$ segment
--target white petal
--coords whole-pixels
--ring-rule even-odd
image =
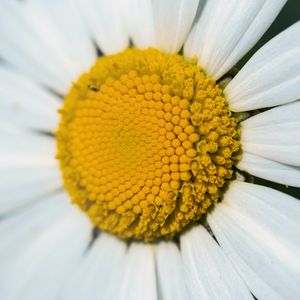
[[[21,299],[28,300],[43,299],[47,300],[58,299],[61,291],[67,281],[78,265],[88,245],[91,235],[91,223],[83,213],[76,209],[66,214],[52,226],[48,226],[46,231],[21,251],[22,252],[11,260],[5,272],[1,272],[1,298],[13,300]]]
[[[0,214],[6,213],[24,204],[38,199],[38,198],[56,190],[62,186],[61,175],[59,170],[58,163],[55,159],[55,146],[54,139],[45,136],[22,133],[3,132],[0,128],[1,141],[0,148],[0,191],[1,195],[0,200]]]
[[[68,196],[64,192],[60,192],[53,195],[39,199],[35,204],[22,209],[8,218],[1,220],[0,225],[0,258],[1,264],[9,258],[15,259],[13,257],[16,253],[20,253],[25,246],[31,243],[37,238],[43,235],[47,230],[49,226],[51,226],[61,218],[65,214],[69,211],[74,209],[71,204]]]
[[[282,184],[290,186],[300,187],[300,168],[295,167],[284,164],[279,163],[247,152],[243,150],[242,157],[237,166],[239,169],[247,172],[258,177],[262,178]]]
[[[71,81],[76,79],[80,74],[88,69],[94,61],[96,56],[92,42],[88,37],[79,15],[71,1],[59,1],[33,0],[23,3],[14,2],[16,1],[1,1],[0,10],[0,35],[1,39],[0,52],[7,61],[24,73],[47,86],[61,93],[67,92],[70,86]]]
[[[161,50],[168,52],[175,53],[179,51],[185,40],[190,29],[197,11],[199,0],[154,0],[152,4],[155,32],[155,42],[153,46]]]
[[[0,129],[0,134],[1,138],[0,151],[1,155],[0,156],[1,167],[14,166],[14,165],[25,166],[29,166],[38,165],[47,166],[52,165],[55,157],[56,149],[55,139],[52,137],[37,133],[33,132],[17,130],[11,130],[4,128],[1,124]]]
[[[294,101],[300,98],[300,60],[298,59],[300,55],[300,22],[297,23],[284,31],[278,35],[260,49],[256,53],[246,64],[233,80],[226,86],[225,93],[231,110],[236,111],[247,111],[259,108],[270,107]]]
[[[0,99],[1,103],[0,110],[0,118],[4,121],[11,122],[20,126],[32,129],[48,131],[54,131],[57,127],[59,117],[57,111],[61,104],[58,97],[43,89],[32,81],[6,67],[0,66]]]
[[[300,275],[300,231],[299,227],[300,213],[299,201],[292,197],[266,187],[240,182],[234,182],[230,186],[222,203],[217,205],[214,211],[208,217],[208,221],[218,241],[249,287],[254,295],[259,299],[297,299],[300,292],[298,280]]]
[[[216,79],[218,79],[234,66],[255,44],[271,24],[285,3],[285,0],[280,0],[276,1],[270,0],[263,1],[259,0],[247,1],[231,0],[227,1],[219,0],[211,0],[206,3],[204,10],[199,20],[193,29],[184,48],[184,52],[187,57],[198,56],[198,64],[202,66],[208,74]]]
[[[185,269],[186,278],[186,282],[191,295],[191,299],[207,299],[211,300],[228,299],[252,299],[251,294],[230,262],[223,253],[221,249],[218,245],[204,228],[201,224],[188,232],[181,237],[181,249],[182,257]]]
[[[144,49],[154,45],[155,39],[155,32],[153,16],[152,5],[151,0],[146,0],[142,1],[138,0],[127,0],[122,2],[122,8],[125,20],[125,25],[134,44],[138,48]]]
[[[111,299],[126,300],[141,300],[139,299],[148,300],[153,300],[157,299],[156,288],[156,280],[155,269],[154,252],[152,246],[141,243],[132,243],[125,258],[125,269],[121,281],[121,286],[118,287],[120,293],[118,297],[111,298]]]
[[[121,2],[120,0],[112,0],[108,1],[102,0],[78,0],[79,6],[91,33],[100,49],[106,54],[110,54],[115,53],[121,51],[127,47],[129,42],[129,38],[128,34],[127,29],[124,25],[124,18],[123,18]]]
[[[279,162],[296,166],[300,166],[300,121],[299,117],[300,113],[300,101],[296,102],[272,109],[254,116],[241,123],[241,141],[243,150],[269,159]]]
[[[45,45],[35,34],[31,24],[27,19],[24,13],[24,5],[15,1],[1,1],[0,8],[0,36],[1,40],[0,47],[0,53],[3,57],[6,60],[18,69],[27,75],[59,92],[63,92],[67,90],[71,81],[71,78],[67,72]]]
[[[37,34],[43,37],[47,36],[46,43],[60,60],[71,75],[72,79],[76,79],[83,71],[87,71],[95,61],[96,55],[95,49],[82,19],[81,14],[73,0],[59,1],[61,0],[54,0],[50,1],[46,0],[29,0],[26,13],[30,15],[30,20],[37,32]]]
[[[165,300],[169,300],[178,299],[182,300],[186,299],[190,299],[184,282],[183,267],[181,258],[178,247],[172,242],[159,242],[155,249],[156,261],[156,266],[158,274],[158,284],[161,298]]]
[[[122,267],[125,261],[126,243],[114,237],[101,232],[99,236],[84,257],[80,265],[70,280],[64,291],[62,299],[65,300],[87,300],[114,299],[113,297],[109,298],[107,294],[108,290],[112,289],[116,292],[116,287],[120,286],[120,276],[123,270]]]

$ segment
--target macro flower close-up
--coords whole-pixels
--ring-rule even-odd
[[[0,9],[0,300],[149,300],[300,299],[300,201],[289,192],[300,185],[300,22],[295,22],[263,44],[258,43],[286,4],[287,0],[59,0],[0,0]]]

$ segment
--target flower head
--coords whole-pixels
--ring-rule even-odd
[[[224,299],[284,299],[296,299],[299,294],[300,257],[299,227],[300,207],[297,200],[281,192],[245,181],[249,174],[283,184],[300,187],[300,120],[299,48],[300,42],[300,22],[296,23],[261,48],[236,75],[229,71],[254,45],[278,14],[285,1],[151,0],[104,1],[98,0],[35,1],[18,2],[3,0],[0,5],[0,54],[4,61],[0,64],[1,130],[1,171],[4,175],[1,181],[0,219],[0,283],[1,299]]]

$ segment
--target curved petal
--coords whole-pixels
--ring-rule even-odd
[[[55,159],[55,145],[54,140],[48,137],[40,135],[36,135],[24,132],[11,132],[0,130],[0,133],[2,141],[0,145],[0,191],[1,195],[0,200],[0,214],[6,213],[24,204],[39,198],[53,192],[62,186],[61,177],[57,161]]]
[[[72,277],[64,290],[63,295],[61,299],[66,300],[76,299],[77,300],[85,300],[116,299],[112,296],[108,295],[108,292],[113,290],[116,291],[116,287],[121,285],[120,279],[124,266],[126,250],[126,243],[114,237],[102,232],[93,244]]]
[[[254,116],[246,120],[241,123],[241,142],[243,150],[275,161],[296,166],[300,166],[300,122],[299,118],[300,112],[300,101],[278,107],[272,109]]]
[[[223,253],[221,249],[201,224],[188,232],[181,237],[181,251],[186,277],[185,276],[187,287],[191,294],[191,299],[207,299],[211,300],[228,299],[252,299],[251,294],[230,262]]]
[[[171,53],[175,53],[179,51],[183,44],[190,30],[197,11],[199,0],[166,0],[162,1],[158,0],[154,0],[152,4],[155,32],[155,41],[152,46],[164,51]]]
[[[152,4],[151,0],[146,0],[142,1],[138,0],[126,0],[122,2],[122,10],[124,15],[125,21],[125,25],[133,42],[136,47],[143,49],[147,48],[154,44],[155,40],[155,33],[154,22],[153,17]]]
[[[70,0],[62,1],[31,0],[24,3],[4,0],[0,5],[0,35],[1,41],[0,48],[0,52],[7,61],[22,72],[56,91],[63,94],[68,91],[72,80],[75,80],[81,73],[89,68],[95,59],[96,55],[94,47],[86,32],[79,14]]]
[[[300,60],[298,59],[300,55],[300,22],[298,22],[278,35],[256,52],[253,56],[242,69],[225,88],[225,92],[231,110],[236,111],[247,111],[259,108],[270,107],[294,101],[300,98],[300,87],[299,83],[300,77]]]
[[[208,222],[221,246],[255,296],[259,299],[297,299],[300,292],[298,281],[300,274],[300,231],[299,227],[300,213],[299,201],[292,197],[266,187],[236,181],[231,184],[229,190],[225,193],[224,201],[217,206],[212,213],[208,215]]]
[[[119,287],[119,293],[118,297],[114,297],[110,299],[126,300],[129,299],[134,300],[138,300],[142,299],[149,300],[153,300],[157,299],[156,284],[154,253],[152,246],[138,243],[133,243],[129,248],[127,255],[125,259],[125,269],[122,275],[121,284]]]
[[[0,225],[0,259],[1,265],[9,259],[14,259],[15,253],[20,253],[23,249],[25,247],[31,243],[37,238],[43,235],[48,229],[51,226],[56,222],[64,215],[68,212],[74,209],[71,204],[68,197],[65,193],[61,192],[50,196],[39,199],[36,204],[27,207],[19,211],[8,218],[1,220]]]
[[[76,208],[65,215],[52,225],[47,227],[47,229],[26,247],[10,261],[5,266],[1,271],[1,296],[4,299],[22,299],[26,300],[41,299],[49,300],[58,299],[61,291],[69,277],[74,271],[82,258],[84,252],[90,240],[92,227],[90,222],[85,215]]]
[[[32,129],[48,131],[53,131],[56,129],[58,122],[58,115],[57,111],[61,104],[58,97],[43,89],[32,81],[6,67],[0,66],[0,99],[1,103],[0,110],[0,117],[3,121],[10,122],[21,127]]]
[[[64,0],[66,1],[54,0],[50,1],[46,0],[29,0],[28,2],[26,15],[30,15],[30,19],[35,29],[40,36],[43,37],[47,36],[46,43],[61,61],[69,72],[73,80],[77,78],[83,72],[88,70],[94,62],[96,57],[96,51],[82,19],[81,12],[77,8],[73,0]]]
[[[227,1],[219,0],[211,0],[206,3],[204,10],[199,20],[195,25],[184,47],[184,54],[188,57],[197,56],[199,65],[203,67],[206,72],[215,79],[218,79],[233,67],[255,44],[271,24],[285,3],[285,0],[274,1],[270,0],[261,1],[261,0],[246,1],[232,0]]]
[[[77,0],[81,11],[89,28],[91,34],[94,38],[99,48],[106,54],[110,54],[115,53],[121,51],[127,47],[129,43],[129,38],[128,34],[127,29],[124,25],[124,20],[122,10],[122,1],[118,0],[104,1],[106,0]]]
[[[158,283],[161,299],[168,300],[179,299],[181,300],[190,299],[186,287],[184,283],[183,265],[178,247],[172,242],[159,242],[155,248],[156,266],[157,271],[158,275]]]
[[[279,163],[275,161],[264,158],[260,156],[243,151],[242,156],[237,166],[239,169],[247,172],[258,177],[289,186],[300,187],[300,168],[291,166],[284,164]]]

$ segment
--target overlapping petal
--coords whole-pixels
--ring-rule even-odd
[[[175,53],[179,51],[183,44],[190,30],[197,11],[199,0],[167,0],[163,1],[157,0],[153,0],[152,5],[153,15],[155,31],[155,40],[152,46],[159,49],[169,53]]]
[[[84,256],[80,264],[76,269],[63,290],[62,300],[84,300],[115,299],[118,289],[122,282],[120,282],[124,268],[126,257],[126,244],[114,237],[108,235],[104,233],[100,233],[100,235],[90,247],[88,251]],[[95,287],[97,291],[95,293]]]
[[[184,47],[184,52],[185,56],[190,57],[196,56],[198,59],[198,64],[204,68],[207,73],[215,79],[218,79],[228,71],[251,49],[271,24],[285,3],[285,0],[277,0],[279,1],[267,0],[263,1],[259,0],[247,1],[231,0],[227,1],[219,0],[209,0],[206,4],[198,22],[194,26],[192,31]]]
[[[154,47],[164,51],[173,53],[179,50],[183,44],[190,30],[197,11],[199,0],[168,0],[164,1],[156,0],[146,0],[142,1],[136,0],[127,0],[123,2],[124,13],[128,30],[135,46],[142,49],[150,47]]]
[[[96,54],[94,47],[91,40],[88,35],[79,13],[73,2],[69,0],[63,1],[32,0],[24,2],[10,1],[5,0],[0,2],[0,36],[1,40],[0,49],[0,53],[6,61],[28,76],[62,94],[66,93],[70,87],[72,80],[75,80],[83,72],[88,70],[95,60]]]
[[[121,283],[113,299],[124,300],[130,299],[133,300],[138,300],[142,299],[149,300],[157,300],[156,276],[155,269],[154,250],[151,245],[146,245],[137,243],[133,243],[129,247],[126,258],[124,262],[125,263],[124,270],[122,274]]]
[[[277,107],[249,118],[241,123],[241,142],[243,151],[255,154],[278,162],[295,166],[300,166],[300,121],[299,117],[300,113],[300,101],[298,101],[293,103]]]
[[[261,186],[237,181],[231,184],[223,202],[219,204],[208,217],[208,222],[222,248],[239,272],[240,276],[244,279],[253,294],[259,299],[297,299],[300,291],[298,281],[300,274],[300,260],[299,256],[300,246],[300,233],[299,229],[300,207],[298,200],[280,192]]]
[[[188,291],[184,281],[184,275],[183,264],[178,247],[172,242],[159,242],[155,249],[156,264],[157,274],[157,280],[159,287],[160,297],[165,300],[182,299],[180,300],[190,299]]]
[[[127,47],[129,43],[128,28],[124,24],[125,19],[123,15],[122,0],[112,0],[108,1],[104,0],[77,0],[80,9],[82,14],[91,34],[101,51],[105,54],[112,54],[123,50]]]
[[[142,1],[138,0],[124,0],[122,7],[125,21],[124,25],[127,29],[130,37],[134,45],[138,48],[144,49],[149,47],[154,44],[155,40],[155,32],[153,16],[152,9],[152,0],[146,0]]]
[[[1,297],[4,299],[22,299],[26,300],[39,299],[51,300],[59,298],[61,291],[81,260],[91,237],[91,224],[87,217],[76,208],[72,208],[74,209],[64,215],[52,225],[48,226],[46,230],[29,244],[3,266],[1,272]]]
[[[222,250],[209,234],[204,227],[200,225],[185,234],[181,236],[181,251],[185,272],[185,279],[191,299],[208,299],[212,300],[225,299],[252,299],[251,294],[238,274],[224,254]]]
[[[291,102],[300,99],[300,62],[299,58],[300,54],[300,22],[298,22],[278,35],[256,52],[253,56],[227,86],[224,91],[226,95],[231,110],[236,111],[247,111],[255,109],[274,106]]]
[[[0,203],[0,214],[5,214],[25,204],[39,199],[39,198],[55,191],[62,187],[61,175],[59,171],[58,163],[55,159],[55,146],[54,139],[50,137],[16,130],[6,130],[2,127],[0,130],[1,141],[0,146],[0,190],[1,194]]]
[[[238,163],[237,167],[241,170],[249,173],[258,177],[289,186],[300,187],[300,168],[277,162],[273,160],[267,159],[257,155],[243,151],[241,159]]]
[[[61,105],[59,98],[45,89],[35,83],[31,80],[15,72],[6,66],[0,66],[0,99],[1,103],[0,110],[0,115],[1,121],[17,125],[21,128],[25,128],[51,132],[54,131],[57,127],[59,116],[57,112],[58,109]]]

